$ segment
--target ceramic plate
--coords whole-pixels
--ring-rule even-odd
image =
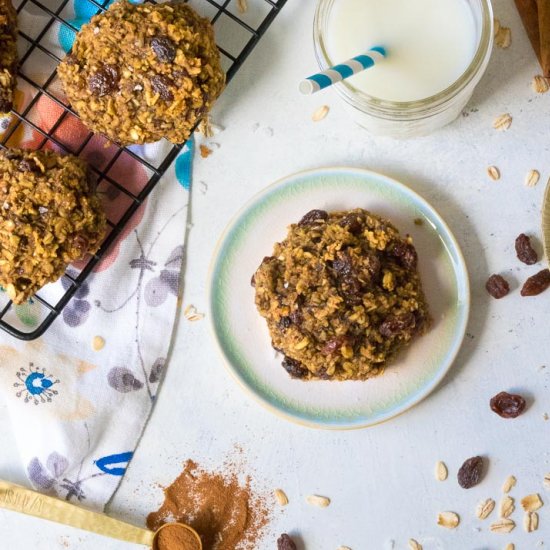
[[[290,176],[273,184],[251,200],[237,215],[223,234],[212,263],[209,286],[210,319],[216,339],[226,364],[238,382],[268,408],[290,420],[311,426],[334,429],[346,429],[364,427],[382,422],[402,413],[426,397],[437,385],[451,366],[464,336],[469,310],[469,284],[465,264],[457,243],[444,221],[426,201],[401,183],[379,174],[364,170],[345,168],[334,168],[309,171]],[[343,210],[358,207],[364,208],[391,220],[402,234],[411,234],[419,255],[419,266],[426,296],[434,322],[429,333],[419,338],[379,377],[364,381],[303,381],[291,379],[281,365],[282,356],[272,349],[266,323],[256,311],[251,277],[265,256],[271,255],[274,242],[284,239],[288,225],[299,220],[310,209]],[[416,225],[414,219],[421,219],[424,223]]]

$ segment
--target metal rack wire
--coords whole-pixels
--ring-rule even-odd
[[[35,328],[27,331],[14,314],[16,306],[4,296],[7,303],[0,302],[0,328],[18,339],[31,340],[41,336],[61,313],[122,232],[138,209],[181,151],[185,144],[160,147],[165,152],[153,162],[142,157],[135,149],[110,145],[108,159],[96,159],[87,153],[90,144],[101,137],[86,130],[79,122],[76,114],[59,91],[56,68],[63,54],[61,48],[52,47],[51,35],[61,30],[71,33],[79,32],[78,22],[70,18],[69,0],[23,0],[16,6],[19,16],[19,45],[20,56],[19,87],[25,87],[29,101],[18,102],[9,127],[0,137],[0,148],[18,145],[22,134],[30,131],[34,137],[33,148],[53,148],[86,158],[99,187],[110,188],[110,195],[123,197],[127,204],[118,219],[108,221],[109,232],[99,251],[88,259],[80,270],[71,267],[57,284],[58,292],[39,292],[33,298],[44,312]],[[259,41],[284,5],[287,0],[249,0],[250,10],[244,12],[238,0],[188,0],[202,14],[209,17],[214,25],[224,68],[229,82]],[[147,182],[138,189],[118,176],[117,164],[123,161],[127,163],[138,163],[147,175]],[[61,137],[59,130],[66,124],[74,126],[74,122],[80,125],[77,138],[66,140]],[[25,69],[33,57],[43,67],[48,67],[38,79]],[[45,101],[50,108],[54,119],[45,121],[36,116],[37,107]],[[104,12],[110,0],[85,0],[96,14]],[[37,29],[36,20],[38,16],[43,20],[43,27]],[[25,21],[34,21],[27,28]]]

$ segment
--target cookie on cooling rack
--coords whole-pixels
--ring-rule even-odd
[[[106,220],[99,198],[88,178],[87,167],[83,161],[73,156],[64,156],[48,151],[2,150],[0,154],[0,284],[16,304],[22,303],[47,283],[57,280],[64,272],[68,264],[98,250],[105,234]]]
[[[208,20],[200,17],[187,4],[167,2],[159,5],[148,3],[138,5],[122,0],[112,5],[105,13],[96,16],[78,33],[71,52],[57,68],[70,104],[90,129],[121,145],[148,143],[165,138],[174,143],[184,142],[190,135],[195,125],[205,116],[225,86],[225,75],[222,69],[212,27]]]
[[[17,36],[16,21],[17,17],[16,12],[9,0],[0,0],[0,118],[10,112],[13,106],[14,93],[16,84],[18,59],[17,54]]]

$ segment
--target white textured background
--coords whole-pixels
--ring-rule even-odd
[[[228,376],[214,348],[206,321],[191,323],[181,319],[165,385],[141,445],[111,509],[112,515],[139,523],[161,500],[160,484],[169,484],[180,471],[183,460],[192,457],[205,466],[219,467],[237,444],[241,446],[258,483],[268,488],[283,487],[292,502],[274,521],[272,535],[261,544],[260,550],[273,550],[279,532],[298,533],[307,549],[334,550],[340,545],[361,550],[404,549],[410,536],[424,543],[424,549],[497,550],[514,541],[520,550],[550,545],[550,493],[545,494],[541,477],[550,470],[550,423],[542,417],[548,411],[550,293],[526,300],[518,296],[522,280],[542,267],[521,265],[515,258],[514,239],[521,231],[539,236],[540,208],[545,183],[550,175],[550,94],[536,96],[529,83],[539,69],[511,0],[495,0],[495,13],[513,31],[510,50],[495,50],[488,70],[462,118],[449,127],[429,137],[402,142],[371,137],[348,120],[333,92],[306,98],[296,92],[297,82],[316,69],[310,35],[314,1],[289,0],[282,14],[219,101],[213,119],[227,130],[211,139],[220,145],[209,158],[196,163],[184,303],[206,310],[205,286],[212,250],[224,226],[245,200],[274,180],[298,170],[336,164],[371,168],[399,179],[426,197],[446,219],[462,246],[471,275],[473,305],[467,338],[453,369],[438,390],[418,407],[389,423],[368,430],[345,433],[314,431],[281,421],[248,399]],[[0,511],[0,549],[125,549],[126,545]],[[524,534],[519,509],[513,516],[519,525],[511,535],[495,535],[473,515],[477,501],[490,496],[498,500],[502,481],[512,472],[518,479],[515,498],[538,490],[547,504],[540,512],[539,532]],[[0,478],[26,483],[4,407],[0,402]],[[488,411],[489,397],[504,389],[523,391],[532,401],[526,414],[508,422]],[[490,465],[483,483],[467,492],[459,488],[454,477],[462,460],[478,453],[487,457]],[[484,281],[493,272],[506,273],[512,282],[512,294],[498,303],[485,295]],[[436,513],[452,509],[462,516],[461,526],[450,533],[435,524]],[[306,506],[303,496],[315,492],[331,496],[332,505],[324,511]],[[492,130],[492,119],[507,111],[513,116],[513,125],[506,133]],[[446,461],[452,474],[446,483],[435,482],[433,471],[436,460]],[[533,167],[541,171],[541,182],[534,190],[522,186],[526,172]],[[310,116],[324,102],[332,108],[326,120],[312,123]],[[503,179],[493,183],[485,174],[490,163],[499,166]]]

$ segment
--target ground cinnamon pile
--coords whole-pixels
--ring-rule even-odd
[[[211,472],[205,470],[189,459],[184,465],[184,470],[169,487],[164,489],[165,500],[160,509],[147,517],[147,526],[154,531],[165,523],[176,521],[189,525],[195,529],[201,538],[204,550],[253,550],[258,547],[258,542],[261,538],[270,518],[269,507],[265,499],[252,490],[250,476],[244,482],[240,482],[237,467],[226,465],[223,472]]]

